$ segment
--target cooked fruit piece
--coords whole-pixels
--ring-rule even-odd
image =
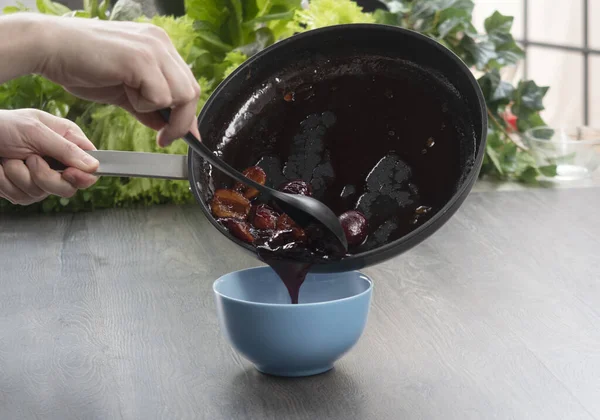
[[[284,99],[286,102],[290,102],[294,101],[295,97],[295,96],[294,92],[288,92],[284,95]]]
[[[292,229],[291,227],[292,233],[292,234],[296,242],[303,243],[307,241],[307,237],[305,232],[302,228],[298,227],[293,227]]]
[[[279,216],[276,223],[276,228],[279,230],[286,230],[291,229],[291,228],[296,226],[296,224],[288,215],[284,213]]]
[[[225,218],[217,220],[230,231],[234,236],[243,241],[251,244],[254,243],[255,238],[252,232],[250,224],[244,221],[232,218]]]
[[[265,185],[266,179],[266,173],[261,167],[257,166],[253,166],[248,168],[242,172],[246,177],[256,182],[261,185]],[[256,197],[260,192],[254,188],[246,186],[242,183],[236,182],[234,190],[241,192],[246,199],[252,199]]]
[[[285,183],[279,187],[279,190],[286,193],[299,195],[312,196],[312,187],[306,182],[302,180],[294,180]]]
[[[285,214],[281,214],[277,220],[276,227],[277,230],[282,231],[287,230],[291,230],[294,239],[299,242],[304,242],[306,239],[306,235],[305,231],[296,224],[288,215],[284,213]]]
[[[368,233],[368,222],[363,214],[355,210],[349,210],[338,217],[343,228],[349,245],[361,245],[365,240]]]
[[[245,219],[250,210],[250,202],[241,193],[228,189],[220,189],[215,191],[213,198],[210,204],[211,210],[214,216],[218,218],[228,218]]]
[[[272,230],[276,229],[278,218],[278,214],[272,209],[268,206],[263,204],[259,204],[261,205],[254,206],[250,214],[250,220],[255,228],[263,230]]]
[[[431,207],[425,206],[420,206],[416,208],[415,213],[418,215],[423,215],[428,213],[431,211]]]

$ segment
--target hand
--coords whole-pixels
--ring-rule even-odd
[[[14,204],[28,205],[44,199],[50,194],[66,197],[70,197],[79,189],[88,188],[96,182],[97,178],[90,174],[97,170],[99,164],[97,160],[83,151],[96,149],[77,125],[70,121],[33,109],[22,110],[0,110],[0,198],[6,198]],[[41,156],[55,158],[68,167],[62,174],[52,170]]]
[[[174,47],[165,31],[153,25],[130,22],[119,22],[57,17],[45,17],[41,38],[46,38],[49,44],[37,71],[47,78],[63,86],[73,94],[83,99],[120,106],[132,113],[143,124],[160,131],[158,135],[158,145],[165,147],[191,130],[199,138],[196,117],[200,88],[190,69]],[[167,126],[155,110],[172,107],[170,122]]]

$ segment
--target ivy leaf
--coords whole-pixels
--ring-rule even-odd
[[[469,23],[471,19],[474,3],[470,0],[417,0],[412,3],[412,8],[410,9],[409,20],[414,29],[429,34],[439,33],[439,26],[443,25],[441,30],[446,35],[438,35],[442,38],[452,32],[456,32],[454,29],[458,27],[463,28],[465,24]]]
[[[484,27],[487,33],[490,37],[492,41],[496,42],[503,41],[502,37],[498,38],[498,36],[503,34],[510,33],[514,18],[509,16],[504,16],[496,10],[493,14],[484,21]]]
[[[471,13],[468,9],[455,7],[442,10],[438,13],[437,28],[438,37],[443,38],[471,28]]]
[[[489,40],[495,44],[495,49],[498,56],[490,62],[490,67],[497,68],[515,63],[519,60],[523,58],[524,54],[523,50],[518,46],[510,32],[513,22],[513,17],[503,15],[496,11],[484,21],[484,26]]]
[[[517,127],[519,131],[523,132],[530,128],[546,125],[538,112],[544,109],[543,103],[543,99],[549,88],[538,86],[535,82],[531,81],[520,81],[513,93],[513,104],[511,108],[512,113],[517,117]]]
[[[520,132],[524,132],[532,128],[543,126],[547,125],[541,117],[539,113],[535,112],[530,112],[517,117],[517,128]]]
[[[452,8],[465,11],[471,17],[474,7],[474,2],[470,0],[416,0],[412,2],[412,6],[410,10],[412,16],[412,20],[425,19],[433,17],[437,13]]]
[[[505,142],[500,150],[499,155],[500,162],[503,168],[507,172],[515,172],[517,164],[517,146],[512,142]]]
[[[547,166],[542,166],[538,168],[541,174],[542,174],[547,177],[555,177],[557,174],[557,166],[555,165],[545,165]]]
[[[526,112],[534,112],[544,110],[543,99],[549,88],[547,87],[539,87],[534,81],[531,80],[527,81],[520,81],[513,95],[514,104],[512,108],[514,114],[518,116]]]
[[[511,65],[516,63],[524,57],[524,51],[519,47],[511,36],[511,39],[503,44],[497,45],[496,48],[497,57],[490,65],[490,67],[495,68],[500,68],[504,66]]]
[[[517,179],[522,182],[528,184],[533,184],[537,182],[537,179],[539,175],[539,172],[537,168],[529,166],[524,171],[519,174],[518,175]]]
[[[467,65],[474,65],[479,70],[484,70],[490,61],[497,59],[498,55],[497,55],[494,43],[490,41],[488,37],[484,35],[479,35],[475,36],[465,35],[460,42],[458,48],[464,52],[463,58]]]
[[[410,0],[378,0],[384,4],[391,13],[396,14],[401,14],[409,12],[411,9]]]
[[[515,161],[516,165],[515,170],[515,175],[517,179],[522,182],[531,184],[537,182],[537,178],[541,175],[540,169],[537,167],[537,163],[535,158],[529,153],[525,151],[521,150],[517,152]]]
[[[500,175],[503,175],[504,173],[498,152],[496,150],[492,145],[488,144],[486,146],[486,153],[493,165]]]
[[[501,75],[497,69],[494,69],[477,80],[481,88],[487,103],[494,113],[498,113],[497,108],[500,106],[505,106],[509,104],[512,98],[514,87],[509,83],[501,80]]]

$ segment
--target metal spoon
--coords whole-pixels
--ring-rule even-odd
[[[248,178],[215,155],[212,151],[190,132],[188,132],[183,139],[188,145],[193,150],[213,166],[232,178],[246,185],[256,189],[262,194],[264,198],[271,200],[275,203],[297,223],[304,228],[311,223],[317,222],[326,228],[339,243],[346,253],[348,246],[347,240],[343,229],[336,214],[324,204],[316,199],[307,196],[284,193],[260,184]],[[170,109],[164,109],[159,112],[165,121],[169,123],[170,115]]]

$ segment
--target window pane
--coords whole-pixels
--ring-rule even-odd
[[[600,26],[598,25],[600,22],[600,0],[588,0],[589,4],[588,18],[589,34],[589,44],[591,48],[600,50]]]
[[[545,98],[544,104],[546,109],[542,112],[542,116],[549,125],[574,125],[583,124],[584,119],[583,112],[583,58],[582,53],[557,51],[545,48],[529,47],[527,57],[528,77],[533,80],[539,85],[551,86]]]
[[[523,0],[475,0],[475,6],[473,14],[473,23],[479,31],[484,31],[484,22],[486,18],[493,14],[496,10],[504,15],[513,16],[514,18],[512,29],[513,36],[517,39],[521,39],[523,35]]]
[[[589,91],[590,111],[590,125],[597,127],[600,127],[600,56],[590,56],[589,62],[590,66],[590,87]]]
[[[570,45],[580,47],[583,45],[583,11],[582,1],[578,0],[564,1],[566,0],[528,0],[529,7],[528,12],[528,33],[529,40],[548,43]]]

